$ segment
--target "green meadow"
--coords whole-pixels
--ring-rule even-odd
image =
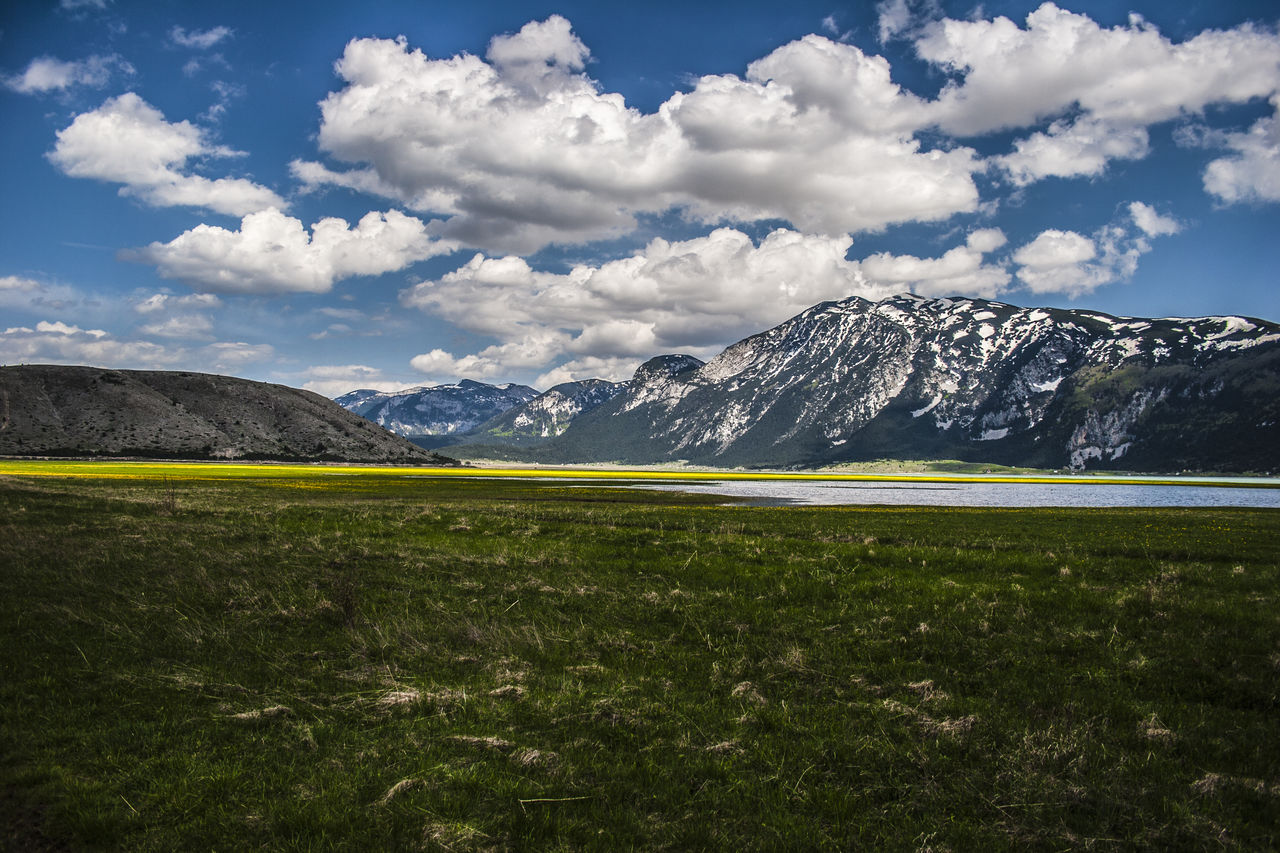
[[[773,508],[718,505],[719,499],[532,478],[477,478],[388,469],[12,462],[0,464],[0,780],[8,850],[990,849],[1265,849],[1280,845],[1280,510]]]

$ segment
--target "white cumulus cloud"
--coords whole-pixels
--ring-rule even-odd
[[[328,397],[333,398],[358,389],[369,389],[379,391],[394,391],[404,389],[409,383],[402,380],[390,377],[380,368],[359,364],[347,365],[318,365],[309,367],[300,373],[284,377],[289,383]]]
[[[616,357],[584,356],[567,361],[541,374],[533,380],[533,387],[542,390],[549,389],[559,384],[589,378],[599,378],[611,381],[624,381],[632,377],[639,362],[635,358]],[[709,358],[714,354],[710,350],[700,353],[704,359]]]
[[[67,175],[124,184],[120,192],[156,206],[196,206],[231,215],[241,215],[270,207],[283,208],[286,203],[270,189],[241,178],[212,179],[188,172],[188,161],[209,157],[236,156],[236,152],[210,143],[200,129],[186,121],[169,123],[161,112],[132,92],[108,100],[97,109],[77,116],[70,126],[58,132],[56,145],[47,157]]]
[[[331,217],[315,222],[309,234],[301,221],[270,208],[244,217],[238,231],[202,224],[165,243],[158,242],[126,254],[127,258],[155,264],[163,277],[182,281],[199,290],[236,293],[328,292],[337,280],[362,275],[376,275],[405,268],[411,263],[453,250],[453,244],[431,238],[423,221],[394,210],[367,213],[353,228],[343,219]]]
[[[0,278],[0,293],[10,292],[13,293],[31,293],[40,291],[43,287],[41,283],[33,279],[19,276],[8,275]]]
[[[1032,293],[1059,293],[1076,298],[1107,284],[1128,279],[1136,272],[1139,258],[1151,250],[1150,238],[1174,234],[1181,230],[1181,225],[1172,218],[1161,215],[1153,207],[1142,202],[1132,202],[1125,207],[1129,221],[1109,224],[1099,229],[1091,236],[1055,229],[1046,230],[1012,254],[1012,261],[1018,265],[1016,277]]]
[[[84,335],[94,339],[101,339],[109,335],[105,330],[92,329],[86,330],[74,325],[70,325],[61,321],[39,321],[34,331],[40,333],[70,336]]]
[[[993,159],[1020,186],[1047,177],[1096,176],[1110,160],[1143,158],[1149,151],[1148,127],[1159,122],[1199,114],[1212,104],[1238,104],[1270,96],[1280,90],[1280,34],[1246,24],[1227,30],[1209,30],[1176,44],[1139,16],[1131,16],[1129,24],[1105,29],[1087,16],[1044,3],[1027,16],[1023,27],[1003,16],[988,20],[943,20],[926,28],[915,44],[920,57],[956,75],[929,105],[932,121],[946,132],[962,136],[1029,127],[1054,118],[1048,129],[1015,141],[1013,152]]]
[[[868,288],[856,266],[844,259],[852,240],[808,235],[780,228],[755,245],[746,234],[724,227],[704,237],[678,242],[656,239],[638,253],[597,267],[581,265],[564,274],[535,271],[520,257],[489,258],[479,254],[461,267],[437,280],[424,282],[403,293],[404,303],[427,310],[469,330],[512,340],[525,339],[533,330],[554,329],[566,343],[598,326],[615,323],[624,316],[630,323],[652,325],[655,344],[663,348],[703,344],[708,336],[737,334],[755,330],[763,322],[780,320],[824,299],[836,298]]]
[[[270,344],[254,344],[234,341],[214,342],[191,352],[197,364],[204,363],[218,371],[235,371],[248,364],[268,362],[275,357],[275,349]],[[189,362],[193,358],[188,356]]]
[[[952,248],[937,258],[920,258],[910,255],[874,254],[861,261],[861,271],[869,281],[925,296],[965,295],[992,299],[1005,289],[1011,277],[1002,265],[986,264],[984,256],[1006,244],[1006,236],[998,229],[981,229],[970,234],[965,245]]]
[[[945,86],[933,107],[938,125],[952,133],[971,134],[1028,126],[1075,108],[1090,119],[1120,126],[1144,125],[1197,113],[1212,103],[1239,103],[1271,95],[1280,85],[1280,35],[1245,24],[1229,30],[1208,30],[1184,42],[1173,43],[1136,15],[1127,25],[1104,29],[1086,15],[1067,11],[1046,2],[1027,16],[1025,29],[1004,16],[989,20],[942,20],[915,42],[921,57],[964,77]]]
[[[66,285],[45,282],[27,277],[10,275],[0,277],[0,307],[29,310],[61,310],[84,301],[86,297],[75,289]]]
[[[1212,161],[1205,170],[1203,181],[1206,191],[1225,202],[1280,202],[1280,94],[1271,99],[1277,110],[1274,115],[1260,119],[1246,132],[1227,134],[1223,140],[1224,147],[1233,150],[1233,154]]]
[[[1100,286],[1114,281],[1118,276],[1111,258],[1098,259],[1099,251],[1095,241],[1076,232],[1048,229],[1014,253],[1013,259],[1019,266],[1017,276],[1032,293],[1062,293],[1074,297],[1090,292]]]
[[[1129,204],[1128,210],[1135,224],[1147,237],[1155,237],[1175,234],[1182,230],[1181,224],[1175,219],[1159,214],[1153,206],[1138,201]]]
[[[553,330],[542,329],[532,332],[517,340],[483,349],[479,353],[456,357],[440,348],[415,356],[410,363],[415,370],[434,378],[464,377],[478,379],[495,379],[514,371],[544,366],[565,350],[568,336]]]
[[[468,54],[433,60],[402,40],[358,39],[350,42],[336,67],[346,85],[322,102],[320,149],[355,167],[345,172],[302,160],[293,165],[295,176],[312,186],[333,183],[390,196],[416,209],[448,216],[444,233],[474,247],[524,253],[551,243],[577,243],[618,236],[634,229],[637,215],[679,209],[705,222],[780,218],[810,232],[835,234],[878,229],[895,222],[940,220],[975,208],[979,199],[972,175],[982,167],[972,150],[963,147],[927,148],[912,133],[923,119],[923,103],[891,81],[887,61],[814,34],[782,47],[749,66],[745,77],[721,75],[700,78],[691,91],[676,93],[655,113],[643,114],[584,75],[589,52],[562,17],[554,16],[492,41],[485,60]]]
[[[878,37],[881,43],[915,34],[933,20],[942,17],[939,0],[882,0],[876,4]]]
[[[1047,177],[1095,176],[1101,174],[1112,159],[1142,159],[1149,151],[1149,135],[1145,127],[1128,127],[1092,119],[1080,118],[1073,121],[1054,121],[1045,132],[1037,132],[1014,142],[1014,152],[993,158],[995,162],[1007,172],[1016,186],[1024,186]]]
[[[148,342],[119,340],[102,330],[88,330],[58,321],[40,321],[35,328],[19,327],[6,329],[0,336],[0,363],[38,363],[89,364],[105,366],[151,368],[165,368],[174,364],[174,354],[160,345]]]

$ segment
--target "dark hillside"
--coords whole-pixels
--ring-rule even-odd
[[[449,464],[453,461],[422,449],[314,393],[285,386],[230,377],[189,372],[129,371],[73,366],[31,365],[0,367],[0,455],[39,456],[119,456],[160,458],[303,461],[398,462],[425,464]]]

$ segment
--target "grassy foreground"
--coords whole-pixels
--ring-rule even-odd
[[[60,470],[30,466],[0,475],[0,800],[10,849],[850,849],[1270,848],[1280,843],[1280,512],[1259,510],[1016,510],[718,507],[701,498],[529,481],[415,477],[387,471],[339,477],[281,468],[215,478],[177,468]]]

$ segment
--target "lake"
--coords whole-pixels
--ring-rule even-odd
[[[625,487],[717,495],[746,499],[750,504],[766,506],[807,505],[916,505],[983,507],[1245,507],[1280,508],[1280,480],[1270,479],[1251,481],[1268,484],[1267,488],[1214,485],[1160,485],[978,482],[946,483],[907,480],[887,482],[764,481],[632,482]]]

